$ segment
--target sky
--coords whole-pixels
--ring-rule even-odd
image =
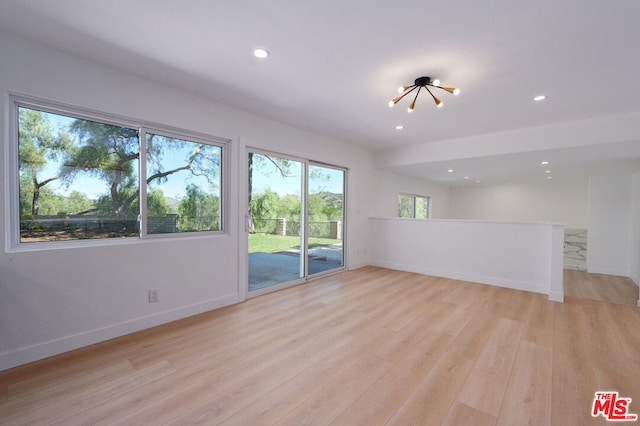
[[[268,188],[282,197],[288,194],[299,195],[302,191],[301,177],[303,173],[303,162],[290,160],[289,174],[284,178],[273,163],[260,154],[255,154],[256,161],[253,170],[253,191],[257,193],[263,192]],[[109,194],[109,185],[103,180],[98,178],[80,174],[68,187],[59,180],[53,181],[46,186],[60,195],[69,195],[73,190],[84,194],[90,199],[96,199],[103,195]],[[309,165],[309,189],[311,193],[326,191],[334,193],[343,193],[344,171],[326,167]],[[186,185],[191,182],[195,183],[203,189],[209,186],[205,178],[198,178],[186,171],[182,171],[167,177],[166,181],[160,185],[165,196],[180,200],[184,194]],[[188,157],[192,154],[194,146],[184,148],[166,149],[160,160],[163,166],[163,170],[170,170],[185,165]],[[49,113],[45,113],[51,125],[56,129],[67,127],[75,118]],[[40,181],[56,175],[63,161],[49,161],[47,167],[38,174]],[[152,170],[148,170],[148,175],[152,174]]]
[[[73,190],[84,194],[90,199],[96,199],[103,195],[108,195],[110,190],[108,183],[101,179],[84,174],[80,174],[67,186],[60,180],[53,181],[46,186],[57,194],[68,196]],[[185,188],[188,183],[194,183],[211,194],[218,192],[211,189],[205,178],[194,176],[186,170],[168,176],[160,186],[165,196],[180,200],[185,192]],[[162,171],[171,170],[183,166],[187,163],[187,158],[193,153],[193,145],[182,148],[166,149],[163,155],[158,158],[163,167]],[[67,127],[73,122],[75,118],[49,113],[44,113],[54,128],[59,129]],[[58,174],[63,160],[55,161],[49,161],[46,168],[38,173],[38,179],[42,181]],[[218,147],[212,147],[212,152],[219,151]],[[148,175],[152,174],[153,170],[149,170]]]
[[[276,192],[280,197],[290,194],[300,195],[302,191],[302,183],[301,179],[303,167],[303,163],[291,160],[290,159],[289,176],[283,177],[273,163],[266,159],[256,159],[253,171],[253,192],[258,193],[262,193],[268,188],[272,191]],[[309,189],[310,193],[314,193],[326,191],[333,193],[343,193],[344,170],[325,167],[310,165],[310,171]],[[255,156],[264,157],[262,154],[254,154]]]

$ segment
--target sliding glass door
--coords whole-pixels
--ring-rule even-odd
[[[305,164],[299,161],[274,155],[249,152],[249,206],[248,211],[249,291],[298,280],[305,277],[305,264],[301,249],[304,240],[303,211],[304,178]]]
[[[307,253],[308,275],[313,275],[344,267],[343,242],[344,210],[344,170],[311,163],[308,167],[308,212]]]
[[[304,282],[311,276],[341,269],[344,265],[343,239],[344,229],[345,170],[276,154],[254,151],[249,153],[248,164],[248,191],[249,195],[247,217],[248,239],[248,289],[251,294],[260,294],[270,290]]]

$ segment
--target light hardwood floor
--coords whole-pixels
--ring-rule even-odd
[[[585,271],[571,270],[566,269],[564,272],[564,285],[565,295],[579,298],[612,302],[625,304],[636,305],[639,299],[639,289],[631,279],[627,277],[589,273]]]
[[[604,418],[593,419],[590,412],[595,391],[618,390],[621,396],[632,398],[631,412],[640,413],[640,308],[568,297],[564,304],[550,302],[543,295],[372,267],[368,267],[320,279],[308,284],[252,299],[240,304],[154,328],[0,373],[0,423],[4,425],[149,424],[300,425],[446,424],[451,425],[570,425],[605,424]]]

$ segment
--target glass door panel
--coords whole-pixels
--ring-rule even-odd
[[[308,170],[308,217],[307,246],[308,274],[313,275],[344,267],[343,243],[345,170],[343,170],[314,164],[310,164]]]
[[[304,245],[304,179],[305,163],[269,154],[249,152],[249,205],[247,217],[248,234],[248,267],[249,271],[248,290],[253,291],[305,278]]]

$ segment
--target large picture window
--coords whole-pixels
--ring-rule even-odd
[[[11,166],[17,190],[14,198],[16,243],[43,243],[57,241],[143,237],[162,234],[222,231],[222,160],[225,142],[186,132],[167,131],[143,124],[119,123],[115,120],[78,113],[16,99],[13,103],[15,110],[15,164]]]

